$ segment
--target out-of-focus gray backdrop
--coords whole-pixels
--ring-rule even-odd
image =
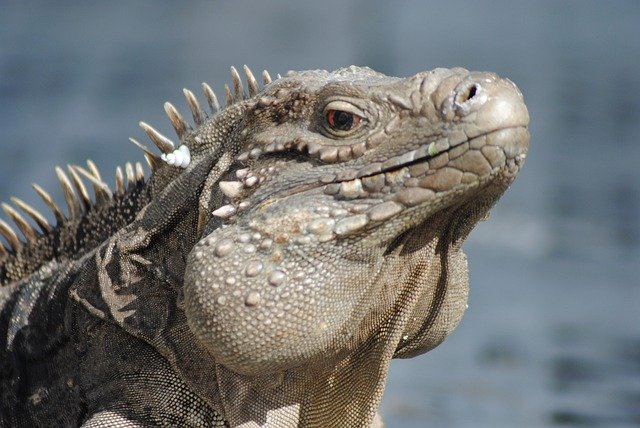
[[[520,177],[492,213],[491,220],[479,225],[466,244],[471,274],[470,306],[459,328],[439,348],[422,357],[393,363],[382,408],[389,427],[460,427],[633,426],[640,423],[640,1],[382,1],[247,1],[173,2],[167,1],[61,2],[0,0],[0,201],[14,194],[45,210],[29,186],[36,181],[61,199],[52,166],[94,159],[106,177],[127,160],[142,160],[141,153],[126,140],[130,136],[145,138],[137,123],[142,118],[172,136],[161,105],[167,99],[183,107],[181,87],[197,90],[204,79],[218,91],[229,81],[228,66],[247,64],[257,72],[266,67],[273,74],[291,69],[336,68],[350,64],[367,65],[388,74],[404,76],[443,65],[494,71],[518,83],[530,108],[532,140],[528,160]]]

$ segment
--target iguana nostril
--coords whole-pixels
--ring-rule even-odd
[[[462,92],[459,96],[458,103],[462,104],[474,98],[476,95],[478,91],[478,87],[476,84],[472,84],[466,91]]]
[[[464,81],[455,88],[448,99],[443,105],[444,111],[451,109],[455,116],[460,117],[465,117],[471,113],[483,107],[488,100],[488,93],[491,92],[491,87],[483,87],[478,81],[477,79]]]
[[[476,94],[477,90],[477,86],[476,85],[472,85],[469,90],[468,95],[467,94],[466,100],[472,99]]]

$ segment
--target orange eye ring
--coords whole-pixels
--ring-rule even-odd
[[[334,129],[338,131],[349,131],[357,127],[360,122],[361,118],[357,115],[353,113],[341,110],[335,110],[333,109],[326,112],[326,119],[328,124]]]

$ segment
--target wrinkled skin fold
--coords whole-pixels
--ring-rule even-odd
[[[158,162],[150,179],[111,199],[0,260],[5,285],[0,291],[2,426],[53,423],[92,426],[168,423],[195,426],[274,427],[373,426],[391,358],[410,358],[436,348],[458,324],[467,305],[468,271],[462,244],[477,222],[485,217],[521,169],[529,145],[528,112],[516,85],[493,74],[440,68],[403,79],[386,76],[367,68],[349,67],[332,72],[318,71],[292,72],[259,90],[252,75],[248,75],[249,97],[235,78],[236,92],[225,109],[206,118],[191,104],[197,126],[192,130],[167,110],[191,161],[185,169]],[[64,244],[88,226],[102,225],[90,243]],[[63,242],[62,250],[43,251],[55,242]],[[149,131],[160,148],[171,146]]]

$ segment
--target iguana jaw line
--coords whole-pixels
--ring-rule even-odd
[[[429,220],[436,214],[454,206],[461,206],[486,188],[490,188],[484,208],[471,206],[464,210],[477,213],[460,224],[473,225],[482,218],[510,183],[522,164],[528,145],[529,134],[526,125],[501,127],[462,141],[450,148],[448,139],[444,138],[423,144],[420,148],[410,151],[414,156],[396,156],[386,167],[381,164],[377,173],[359,174],[351,170],[349,180],[337,173],[333,175],[334,181],[328,182],[326,174],[305,183],[296,184],[277,193],[279,199],[295,205],[322,192],[327,205],[344,213],[334,215],[319,211],[306,219],[298,218],[294,221],[303,235],[326,242],[347,237],[360,237],[364,246],[386,245],[398,236]],[[237,201],[239,206],[244,203],[257,213],[267,214],[271,209],[270,184],[267,180],[263,188],[259,186],[254,194]],[[460,171],[451,167],[460,159]],[[488,155],[481,158],[477,155],[484,149]],[[395,161],[404,157],[407,161],[403,163]],[[433,147],[442,151],[434,155]],[[457,237],[468,233],[456,233]],[[414,154],[424,153],[419,157]]]
[[[396,171],[408,167],[425,163],[432,159],[442,156],[455,148],[460,146],[466,143],[470,143],[481,138],[500,131],[520,128],[525,129],[528,127],[524,124],[520,126],[513,126],[503,127],[484,132],[475,136],[449,146],[449,140],[445,137],[438,138],[434,137],[428,139],[429,142],[422,143],[417,149],[407,151],[400,155],[391,159],[397,159],[413,157],[413,160],[391,166],[383,167],[376,173],[366,173],[362,174],[358,173],[357,178],[369,178],[377,175]],[[350,180],[338,180],[333,183],[339,183]],[[441,147],[446,144],[446,148]],[[361,171],[365,171],[364,167]]]
[[[501,131],[505,131],[515,129],[527,130],[527,124],[522,125],[503,127],[487,131],[449,146],[449,141],[447,137],[439,137],[434,136],[428,139],[417,148],[405,152],[400,155],[394,157],[391,159],[399,159],[411,157],[412,160],[390,166],[378,168],[375,172],[371,171],[370,164],[360,169],[354,168],[357,172],[353,173],[358,180],[382,176],[386,173],[392,173],[407,167],[428,163],[429,160],[436,159],[456,148],[466,143],[470,143],[479,139]],[[280,193],[279,197],[286,197],[309,191],[314,189],[323,188],[330,184],[339,184],[353,181],[354,178],[341,178],[339,174],[335,176],[329,181],[330,174],[324,174],[318,179],[312,179],[306,183],[297,185]],[[494,175],[496,171],[507,165],[502,165],[492,169],[486,176]],[[343,198],[335,198],[339,200],[348,200]],[[484,176],[479,178],[481,182]],[[444,144],[448,147],[443,148]],[[521,155],[524,159],[524,154]]]
[[[507,157],[506,152],[503,160],[500,164],[494,165],[484,173],[476,176],[474,180],[468,183],[460,182],[450,187],[435,191],[415,185],[416,177],[410,176],[388,194],[382,197],[382,202],[368,211],[370,221],[364,233],[370,233],[375,229],[388,229],[380,233],[397,236],[419,226],[441,212],[452,209],[478,213],[473,219],[464,217],[454,229],[464,229],[463,224],[473,225],[484,216],[511,182],[523,163],[529,138],[526,125],[502,128],[484,133],[463,142],[432,157],[428,156],[387,170],[373,176],[397,173],[414,165],[426,164],[429,160],[437,158],[465,143],[470,143],[479,138],[495,136],[499,133],[513,134],[520,148],[519,152],[512,157]],[[393,231],[400,219],[404,227]],[[358,203],[358,199],[350,201],[342,199],[348,203]],[[421,175],[417,179],[423,179],[429,175]],[[462,158],[468,150],[458,157]],[[483,198],[483,204],[477,203]],[[409,182],[416,187],[408,186]],[[390,217],[397,217],[397,220]]]

